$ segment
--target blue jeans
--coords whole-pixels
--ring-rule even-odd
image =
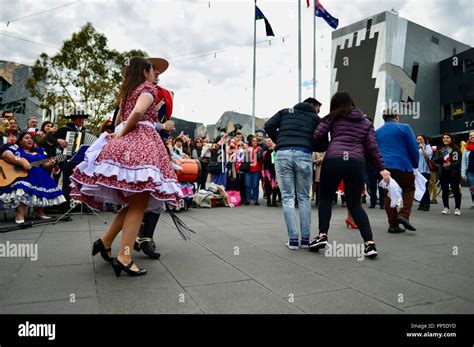
[[[245,175],[246,197],[246,201],[248,201],[253,200],[254,202],[258,202],[259,194],[259,190],[260,172],[246,172]]]
[[[310,236],[311,220],[311,212],[310,191],[312,180],[313,163],[311,154],[296,150],[291,149],[287,150],[277,150],[275,166],[277,179],[282,195],[282,200],[284,215],[290,241],[295,241],[299,240],[296,223],[295,202],[295,187],[300,211],[300,227],[302,240],[309,240]]]

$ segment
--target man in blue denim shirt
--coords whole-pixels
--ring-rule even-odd
[[[277,179],[282,195],[282,201],[285,221],[287,226],[289,240],[286,245],[289,249],[296,250],[300,247],[308,249],[309,245],[311,222],[311,209],[310,194],[313,166],[311,153],[313,149],[312,134],[320,121],[319,112],[321,103],[313,98],[309,98],[290,109],[283,109],[266,122],[265,130],[269,136],[276,144],[276,161],[275,166]],[[301,244],[300,244],[296,225],[295,202],[295,187],[300,211]]]

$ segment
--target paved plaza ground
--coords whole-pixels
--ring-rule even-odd
[[[474,210],[470,209],[470,200],[467,189],[463,189],[463,216],[440,215],[441,205],[433,205],[430,212],[417,211],[415,203],[411,221],[419,230],[402,234],[388,234],[385,212],[379,209],[367,209],[372,225],[379,255],[375,260],[367,259],[360,261],[355,257],[327,257],[323,251],[316,253],[305,250],[292,251],[286,248],[287,234],[281,208],[267,207],[261,200],[261,206],[243,206],[235,208],[193,209],[178,215],[197,232],[190,241],[183,241],[172,224],[171,218],[167,215],[160,220],[155,237],[161,256],[160,260],[152,260],[140,253],[134,257],[138,265],[149,270],[145,277],[131,278],[124,274],[116,279],[110,264],[103,261],[99,255],[91,257],[92,243],[103,234],[107,226],[93,215],[73,216],[74,221],[53,226],[42,226],[0,234],[0,242],[33,243],[38,245],[38,261],[25,258],[0,258],[0,313],[201,313],[312,313],[363,313],[386,314],[415,313],[474,313]],[[344,228],[346,210],[339,206],[334,208],[329,242],[354,244],[362,241],[358,231]],[[312,232],[317,230],[317,210],[313,207]],[[113,213],[101,213],[107,221],[113,220]],[[112,251],[117,252],[118,241]]]

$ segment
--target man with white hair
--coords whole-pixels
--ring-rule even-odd
[[[27,131],[31,131],[28,129],[35,129],[37,130],[38,121],[36,117],[28,117],[27,120],[27,125],[26,127]]]

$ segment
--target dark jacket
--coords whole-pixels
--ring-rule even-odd
[[[385,164],[379,151],[375,137],[374,129],[372,124],[362,112],[354,107],[351,112],[335,120],[328,121],[327,118],[323,119],[318,126],[313,135],[313,139],[316,143],[326,136],[330,131],[331,135],[331,139],[325,156],[325,160],[329,158],[346,158],[359,160],[365,162],[367,157],[370,164],[374,165],[379,172],[385,168]]]
[[[57,141],[57,139],[61,139],[65,140],[66,138],[66,133],[70,131],[75,132],[77,132],[76,126],[71,122],[72,123],[68,123],[64,126],[59,129],[58,130],[52,137],[51,135],[51,143],[56,143]],[[82,133],[86,133],[86,131],[85,127],[82,127],[81,131]]]
[[[311,151],[317,148],[313,148],[312,135],[314,130],[322,119],[316,114],[314,107],[308,103],[303,102],[297,104],[291,109],[285,109],[281,110],[266,122],[265,127],[265,131],[276,145],[276,150],[277,150],[283,147],[303,147]]]
[[[54,134],[50,133],[47,133],[42,136],[36,134],[34,138],[34,141],[36,144],[44,149],[48,157],[52,157],[56,155],[57,141],[58,140],[54,138]]]
[[[440,173],[441,177],[445,178],[449,178],[451,177],[456,178],[461,176],[462,151],[456,150],[452,150],[449,154],[449,162],[452,164],[448,167],[444,167],[443,164],[446,162],[444,156],[443,151],[443,147],[437,151],[437,155],[433,162],[439,165],[440,169]]]

